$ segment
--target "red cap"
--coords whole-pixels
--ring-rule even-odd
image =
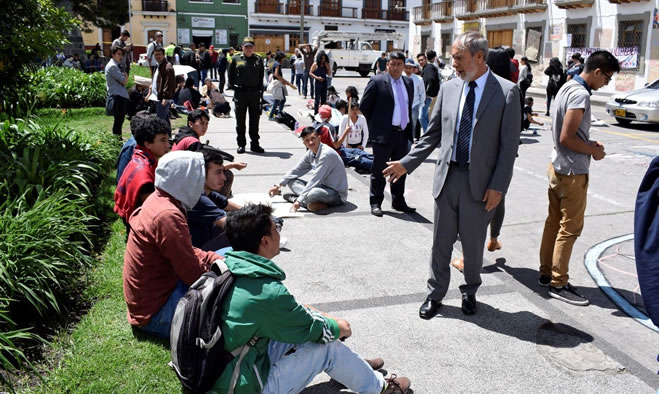
[[[319,113],[320,117],[326,119],[331,118],[332,110],[332,108],[328,105],[322,105],[319,109],[318,115]]]

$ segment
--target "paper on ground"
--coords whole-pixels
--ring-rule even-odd
[[[290,211],[292,204],[286,201],[280,196],[269,197],[267,193],[242,193],[233,195],[232,200],[241,205],[244,205],[248,203],[259,203],[272,206],[274,216],[285,218],[298,217],[305,217],[302,213],[298,212],[294,213]]]

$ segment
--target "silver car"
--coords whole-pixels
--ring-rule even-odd
[[[655,123],[659,123],[659,79],[647,85],[643,88],[613,95],[610,100],[606,105],[607,113],[612,116],[622,125],[627,125],[633,121],[637,121]]]

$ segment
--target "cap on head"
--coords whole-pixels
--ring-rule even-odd
[[[321,118],[326,119],[327,119],[331,118],[332,110],[332,108],[328,105],[322,105],[319,109],[318,115],[319,114]]]
[[[411,66],[418,67],[418,65],[413,59],[409,58],[408,57],[405,61],[405,65],[409,65]]]
[[[155,35],[155,37],[163,37],[163,33],[161,32],[156,32]]]
[[[251,37],[245,37],[243,41],[243,46],[254,46],[254,39]]]

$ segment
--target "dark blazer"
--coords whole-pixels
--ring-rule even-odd
[[[393,89],[388,73],[382,73],[371,78],[366,87],[360,103],[360,109],[366,118],[369,129],[370,141],[374,143],[386,144],[390,141],[392,134],[392,120],[394,109],[394,100]],[[407,89],[408,99],[408,122],[405,132],[409,140],[413,141],[413,134],[411,118],[414,93],[414,85],[411,79],[404,75],[401,77]]]
[[[172,66],[165,58],[158,67],[157,94],[158,100],[167,99],[173,99],[176,87],[176,79],[174,70]]]
[[[469,177],[470,190],[474,199],[480,201],[484,198],[486,189],[490,188],[506,194],[512,177],[514,163],[518,149],[521,124],[520,92],[517,85],[490,72],[476,114],[476,122],[473,128],[473,137]],[[412,150],[401,162],[409,173],[419,166],[438,146],[440,150],[436,164],[433,191],[434,198],[438,198],[441,192],[448,173],[454,144],[458,110],[465,81],[455,78],[441,85],[428,130]]]

